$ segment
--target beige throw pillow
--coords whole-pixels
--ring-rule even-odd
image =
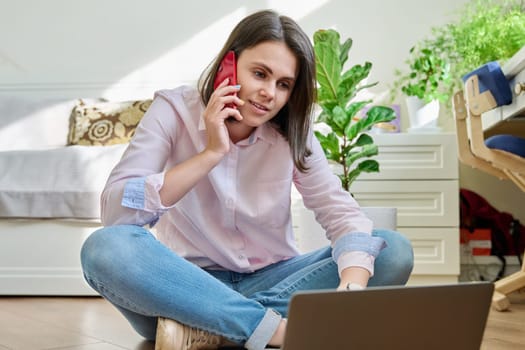
[[[71,113],[68,140],[68,145],[107,145],[120,144],[129,142],[134,133],[137,126],[144,114],[151,104],[153,100],[150,99],[146,100],[142,100],[119,102],[103,102],[87,105],[81,100],[73,109]]]

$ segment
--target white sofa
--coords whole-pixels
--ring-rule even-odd
[[[67,145],[71,113],[80,100],[41,99],[37,100],[3,95],[0,99],[0,295],[89,295],[95,292],[83,281],[79,257],[80,248],[86,237],[100,226],[99,213],[99,201],[100,193],[110,172],[125,150],[126,144],[105,145]],[[87,104],[99,102],[91,100],[83,100]]]

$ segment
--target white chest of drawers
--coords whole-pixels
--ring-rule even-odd
[[[432,284],[457,282],[460,271],[459,252],[459,190],[456,136],[450,133],[428,134],[404,133],[400,134],[381,134],[373,136],[379,147],[380,154],[376,157],[380,164],[380,172],[362,175],[351,187],[351,191],[362,207],[397,207],[397,230],[407,236],[413,244],[415,259],[415,265],[409,284]],[[308,239],[314,235],[307,233],[313,230],[322,230],[312,219],[304,220],[305,214],[301,214],[302,218],[294,220],[295,229],[298,236]],[[300,207],[301,203],[294,203],[295,208]],[[307,247],[313,243],[306,243]]]

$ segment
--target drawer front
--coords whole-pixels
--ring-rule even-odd
[[[459,256],[459,229],[455,228],[407,228],[401,227],[397,230],[408,237],[412,243],[414,254],[414,263],[413,275],[430,275],[434,274],[438,275],[442,274],[447,275],[459,275],[460,271]]]
[[[379,148],[379,154],[374,158],[380,163],[380,172],[362,174],[358,179],[369,180],[381,180],[390,179],[394,180],[407,179],[458,179],[458,164],[456,138],[454,134],[447,133],[439,134],[420,134],[403,133],[399,134],[386,134],[372,135]]]
[[[350,190],[361,206],[378,207],[392,207],[397,208],[397,227],[421,227],[430,226],[445,227],[458,227],[459,219],[459,187],[457,179],[448,181],[355,181]]]

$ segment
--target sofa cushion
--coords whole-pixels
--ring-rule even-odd
[[[0,152],[0,217],[67,218],[76,218],[95,219],[100,217],[100,196],[106,181],[112,169],[120,159],[127,145],[115,145],[111,146],[71,146],[54,149],[29,151],[12,151]]]
[[[68,141],[68,145],[109,145],[129,142],[135,131],[136,127],[144,114],[153,101],[149,99],[143,100],[119,102],[101,102],[93,104],[85,104],[82,100],[74,107],[70,117]]]

